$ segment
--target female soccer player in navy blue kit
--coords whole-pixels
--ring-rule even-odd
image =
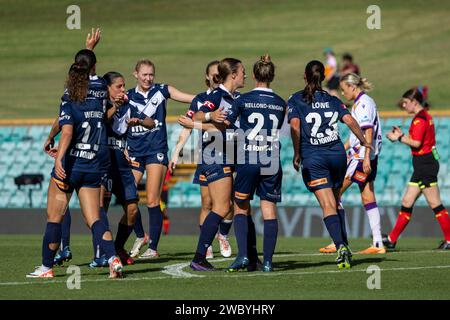
[[[230,210],[232,186],[232,166],[234,163],[234,143],[227,144],[226,132],[221,132],[219,127],[218,130],[207,130],[203,132],[202,155],[199,174],[204,176],[207,182],[212,201],[212,209],[206,217],[202,226],[197,248],[195,255],[191,263],[191,268],[198,271],[207,271],[215,269],[206,259],[206,250],[211,244],[217,232],[220,223]],[[236,90],[244,86],[245,76],[245,70],[240,60],[232,58],[225,58],[219,63],[218,70],[218,74],[215,78],[215,82],[222,84],[208,95],[208,99],[204,103],[194,117],[196,121],[207,122],[212,121],[216,123],[223,122],[226,117],[225,113],[230,110],[233,103]],[[224,124],[218,124],[223,128]]]
[[[163,216],[160,205],[160,200],[162,188],[166,174],[168,163],[167,152],[168,152],[166,120],[166,108],[167,100],[170,98],[180,102],[191,103],[195,96],[184,93],[169,85],[154,83],[155,71],[155,66],[150,60],[140,60],[136,65],[134,74],[138,82],[136,88],[130,89],[127,94],[129,99],[129,103],[137,108],[139,112],[153,119],[156,126],[152,129],[148,129],[140,125],[134,126],[128,131],[127,140],[129,158],[130,156],[134,177],[138,184],[146,171],[147,175],[146,183],[147,199],[147,205],[150,219],[149,242],[149,248],[139,257],[142,259],[151,259],[159,256],[157,249],[162,229],[163,220]],[[140,215],[138,215],[136,223],[141,223]],[[132,256],[137,255],[139,251],[133,252]]]
[[[88,64],[84,61],[73,64],[70,69],[66,86],[70,100],[62,104],[60,112],[59,123],[62,131],[48,192],[47,211],[47,224],[43,240],[42,253],[42,265],[26,276],[34,278],[53,278],[53,261],[61,239],[61,223],[72,194],[76,189],[84,217],[93,234],[100,244],[108,259],[110,266],[110,278],[121,277],[123,267],[116,253],[111,233],[105,224],[100,219],[99,209],[100,205],[100,175],[97,154],[99,146],[105,111],[104,106],[98,99],[88,99],[87,95],[89,84],[89,75],[94,67],[96,59],[94,54],[91,50]]]
[[[306,81],[306,86],[304,90],[295,93],[289,98],[288,103],[289,110],[288,119],[290,123],[294,152],[293,164],[296,171],[301,169],[304,182],[309,191],[314,193],[323,211],[325,225],[338,250],[337,264],[339,268],[351,268],[351,254],[348,244],[345,230],[344,217],[345,213],[341,211],[342,216],[340,217],[337,210],[339,191],[343,184],[347,165],[345,148],[339,137],[337,120],[342,121],[347,125],[360,141],[362,146],[366,147],[365,158],[369,158],[372,147],[366,140],[358,124],[341,101],[322,90],[322,82],[325,78],[325,68],[321,62],[313,60],[306,65],[304,77]]]
[[[239,128],[238,133],[236,175],[234,183],[234,228],[239,251],[238,255],[234,262],[228,267],[227,271],[232,272],[246,268],[250,265],[256,266],[258,260],[256,248],[256,236],[255,227],[250,212],[250,202],[255,192],[259,196],[264,223],[264,258],[261,271],[268,272],[273,271],[272,259],[275,249],[278,231],[276,203],[281,201],[281,190],[282,170],[280,160],[280,154],[279,131],[283,123],[286,112],[286,102],[270,88],[270,84],[273,80],[275,75],[275,67],[269,56],[265,55],[253,65],[253,77],[256,83],[255,89],[242,95],[234,101],[231,110],[228,114],[226,123],[230,124],[239,119]],[[252,272],[257,268],[251,268]]]
[[[188,110],[185,115],[179,118],[179,123],[184,127],[180,134],[177,144],[173,152],[171,161],[169,163],[169,170],[172,172],[176,167],[179,155],[182,150],[194,127],[193,117],[203,104],[208,99],[208,95],[218,87],[221,84],[214,82],[214,76],[218,74],[218,66],[220,62],[216,60],[207,64],[205,76],[205,81],[208,88],[207,91],[199,94],[194,98]],[[212,202],[205,176],[200,174],[201,165],[197,165],[197,169],[194,175],[193,183],[200,185],[201,201],[201,209],[199,217],[199,226],[201,227],[206,217],[212,208]],[[228,234],[232,225],[233,212],[231,211],[220,224],[216,239],[219,241],[220,251],[223,257],[230,257],[232,253],[231,247],[228,238]],[[214,258],[212,245],[207,250],[206,258],[210,259]],[[204,130],[209,124],[203,124]]]
[[[110,162],[108,177],[111,193],[115,195],[118,201],[122,206],[124,210],[124,214],[119,223],[115,244],[117,253],[123,264],[133,264],[133,260],[123,248],[133,228],[138,210],[138,196],[136,183],[132,172],[132,168],[127,159],[124,152],[126,145],[126,134],[133,126],[140,125],[148,129],[152,129],[156,123],[152,119],[137,111],[137,108],[131,105],[126,101],[125,92],[125,83],[124,78],[120,73],[114,72],[108,72],[103,77],[108,87],[109,108],[107,111],[109,120],[105,124],[107,139],[107,144]]]

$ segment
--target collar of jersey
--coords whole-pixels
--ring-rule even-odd
[[[269,92],[273,92],[273,89],[269,88],[259,87],[255,87],[257,88],[252,89],[252,91],[260,91]]]
[[[355,100],[355,105],[359,100],[359,99],[366,93],[363,91],[361,92],[360,93]]]
[[[219,87],[221,89],[227,93],[232,97],[233,97],[233,94],[230,93],[226,87],[222,84],[220,84]]]
[[[206,92],[207,96],[208,95],[214,90],[211,90],[209,87]]]
[[[96,75],[89,75],[89,80],[95,81],[93,80],[98,80],[98,76]]]
[[[140,91],[138,86],[136,86],[135,91],[135,92],[140,94],[146,98],[147,100],[149,92],[153,89],[154,85],[155,84],[153,84],[150,89],[146,92],[144,92]]]

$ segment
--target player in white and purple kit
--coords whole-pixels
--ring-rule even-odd
[[[341,197],[348,187],[354,182],[357,184],[361,193],[361,199],[369,219],[369,223],[372,231],[373,243],[368,249],[358,252],[362,254],[384,254],[386,251],[383,245],[381,231],[380,216],[374,192],[374,182],[376,177],[377,171],[378,156],[381,150],[382,138],[381,125],[375,101],[366,93],[372,89],[372,85],[367,80],[353,73],[348,73],[340,79],[340,85],[342,93],[347,100],[354,102],[351,111],[352,115],[358,123],[363,131],[367,141],[371,141],[373,149],[370,154],[370,159],[364,160],[365,147],[361,145],[357,137],[351,132],[349,139],[345,144],[345,147],[348,152],[346,177],[340,192]],[[326,247],[319,250],[325,253],[336,252],[335,244],[331,244]],[[365,169],[370,165],[371,171],[368,175]]]

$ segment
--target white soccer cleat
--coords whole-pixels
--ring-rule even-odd
[[[153,250],[149,248],[143,253],[143,254],[139,256],[139,260],[140,259],[144,260],[151,259],[159,258],[160,256],[157,251]]]
[[[232,252],[230,244],[228,238],[228,236],[221,235],[219,232],[216,237],[219,242],[221,255],[226,258],[230,257],[232,254]]]
[[[140,251],[141,248],[148,243],[149,238],[147,234],[145,232],[145,236],[142,238],[136,238],[136,239],[130,252],[130,257],[135,258],[139,255]]]
[[[41,265],[41,266],[36,267],[35,271],[26,275],[27,278],[54,278],[53,269],[49,269]]]
[[[109,266],[110,272],[109,278],[122,278],[123,265],[118,257],[114,257],[112,261]]]
[[[207,249],[206,255],[206,259],[213,259],[214,257],[213,249],[212,246],[209,246]]]

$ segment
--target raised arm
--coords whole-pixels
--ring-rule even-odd
[[[86,40],[86,49],[93,51],[95,47],[99,42],[101,37],[101,31],[99,28],[95,29],[93,27],[91,33],[88,33]]]
[[[169,85],[168,88],[169,93],[171,98],[174,100],[185,103],[191,103],[195,96],[187,93],[185,93]]]

